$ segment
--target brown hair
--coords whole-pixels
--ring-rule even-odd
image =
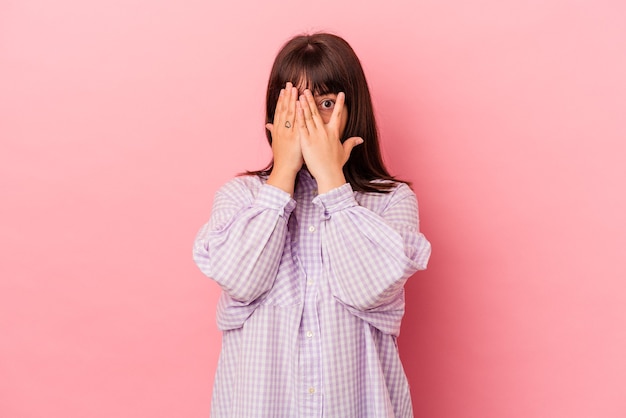
[[[344,176],[355,191],[384,193],[389,191],[397,181],[388,172],[383,163],[378,138],[378,132],[368,85],[360,61],[348,43],[340,37],[329,33],[317,33],[309,35],[298,35],[287,42],[282,48],[275,59],[269,78],[266,100],[266,123],[272,123],[280,90],[289,82],[300,88],[304,84],[315,94],[336,94],[344,91],[348,117],[341,141],[357,136],[363,138],[364,142],[353,149],[349,159],[343,168]],[[273,167],[273,159],[264,169],[247,173],[262,176],[270,175]],[[268,142],[272,143],[271,131],[266,130]]]

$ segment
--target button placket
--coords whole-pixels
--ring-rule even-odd
[[[317,306],[318,291],[317,282],[321,273],[319,259],[319,242],[321,238],[319,228],[321,220],[317,208],[312,204],[312,200],[315,195],[313,188],[308,188],[303,194],[302,198],[298,203],[297,207],[300,225],[298,229],[299,242],[299,248],[303,250],[302,256],[302,264],[306,274],[306,282],[304,290],[304,304],[299,333],[300,343],[300,395],[305,399],[303,416],[320,416],[322,390],[320,348],[319,328]]]

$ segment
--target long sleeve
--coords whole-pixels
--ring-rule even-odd
[[[386,333],[397,335],[404,310],[404,300],[403,287],[407,279],[418,270],[425,269],[431,252],[430,244],[419,230],[418,209],[415,196],[408,186],[401,184],[392,191],[385,206],[375,212],[358,203],[349,183],[314,198],[313,203],[323,208],[325,221],[322,225],[322,254],[332,293],[336,299],[354,314]]]
[[[193,254],[194,260],[202,272],[217,282],[224,292],[222,303],[228,305],[228,299],[241,305],[249,304],[271,290],[278,269],[287,234],[287,221],[296,204],[287,192],[266,184],[250,187],[250,183],[260,180],[249,177],[240,177],[226,184],[216,194],[211,216],[209,222],[202,227],[196,236]]]

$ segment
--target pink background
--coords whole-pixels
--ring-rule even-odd
[[[432,418],[626,417],[626,122],[626,4],[618,0],[477,0],[432,0],[371,3],[354,0],[341,2],[118,0],[2,0],[0,8],[0,414],[1,418],[208,417],[212,381],[221,340],[213,318],[219,288],[199,272],[191,260],[191,245],[197,229],[207,220],[215,189],[240,170],[263,167],[269,155],[263,128],[264,88],[274,55],[287,37],[306,30],[332,30],[345,37],[360,56],[369,79],[382,132],[386,161],[396,175],[411,180],[420,201],[422,228],[435,248],[428,271],[417,275],[408,283],[408,307],[399,344],[412,388],[416,416]]]

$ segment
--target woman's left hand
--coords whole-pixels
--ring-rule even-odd
[[[348,161],[352,149],[364,141],[361,137],[350,137],[341,144],[341,136],[345,127],[346,117],[344,106],[345,94],[341,92],[337,95],[335,106],[327,124],[323,120],[319,112],[312,93],[307,88],[296,104],[296,118],[295,122],[300,134],[302,153],[306,166],[318,184],[318,193],[322,194],[334,188],[341,186],[346,182],[343,172],[343,166]]]

